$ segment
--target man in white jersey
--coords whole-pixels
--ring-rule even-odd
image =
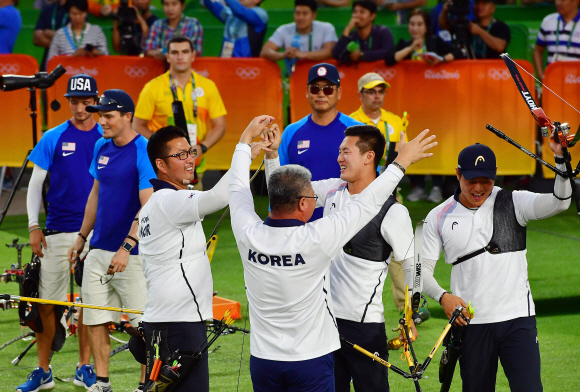
[[[382,358],[388,358],[387,338],[385,330],[384,307],[382,300],[383,289],[393,251],[396,259],[412,264],[413,250],[411,246],[413,239],[412,223],[407,208],[397,202],[392,194],[383,205],[379,213],[346,244],[334,258],[330,268],[330,287],[338,329],[341,336],[378,355]],[[317,198],[317,207],[324,207],[324,217],[342,210],[376,179],[378,166],[384,154],[386,141],[380,130],[373,125],[354,125],[345,130],[345,138],[339,148],[338,164],[341,170],[340,178],[311,182]],[[387,368],[345,344],[335,352],[335,367],[334,374],[336,391],[350,391],[351,378],[354,388],[358,391],[389,391]],[[269,147],[274,151],[266,153],[266,173],[270,176],[279,166],[276,141]],[[412,325],[414,337],[417,332]]]
[[[146,342],[150,342],[153,335],[162,334],[161,347],[167,347],[171,353],[177,350],[191,355],[206,339],[206,320],[213,318],[212,305],[213,292],[212,275],[206,251],[206,240],[201,223],[205,216],[224,208],[228,203],[229,172],[209,191],[187,190],[187,185],[193,182],[195,161],[197,150],[188,143],[182,130],[174,125],[159,129],[150,137],[147,147],[148,156],[158,179],[150,179],[154,192],[139,214],[140,253],[143,258],[143,269],[147,285],[147,302],[143,319]],[[177,387],[171,390],[178,392],[209,391],[208,357],[206,352],[203,357],[189,373],[182,374]],[[147,345],[148,357],[153,359],[155,347]],[[149,377],[152,365],[150,361],[147,371]]]
[[[499,357],[512,391],[543,391],[540,375],[540,359],[534,307],[528,279],[526,253],[526,226],[529,221],[550,217],[567,209],[570,205],[571,185],[566,179],[556,176],[553,194],[540,194],[524,191],[508,191],[494,186],[497,170],[495,155],[490,148],[479,143],[465,148],[459,155],[456,173],[460,184],[455,194],[429,213],[424,228],[423,290],[428,296],[439,301],[449,318],[457,305],[466,307],[469,300],[476,312],[466,331],[460,361],[463,391],[494,391]],[[442,250],[447,264],[453,264],[451,275],[451,294],[440,287],[433,277],[433,270]],[[561,147],[552,141],[549,145],[555,154],[558,169],[565,170]],[[456,325],[466,325],[465,320],[457,318]]]
[[[401,144],[398,159],[355,199],[340,211],[307,224],[316,206],[317,196],[311,184],[311,176],[309,170],[297,165],[286,165],[276,170],[269,178],[268,190],[271,209],[270,216],[263,222],[255,212],[249,184],[250,142],[274,120],[268,116],[261,116],[254,119],[242,135],[233,157],[231,169],[230,200],[232,227],[243,262],[252,330],[250,367],[254,391],[311,390],[335,392],[333,352],[341,347],[330,294],[329,269],[333,258],[341,251],[342,247],[378,213],[394,190],[409,165],[433,154],[425,153],[437,143],[430,143],[435,136],[425,137],[428,131],[424,131],[413,141]]]

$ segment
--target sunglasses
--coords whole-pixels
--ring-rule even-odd
[[[313,95],[318,95],[322,88],[323,93],[327,96],[329,96],[333,94],[336,88],[336,86],[325,86],[321,88],[320,86],[316,85],[310,85],[309,88],[309,92]]]
[[[108,105],[117,105],[117,108],[120,109],[125,109],[123,110],[127,112],[131,112],[130,110],[123,105],[114,100],[114,99],[106,97],[101,97],[98,104],[107,106]]]

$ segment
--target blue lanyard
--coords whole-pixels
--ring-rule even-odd
[[[64,27],[65,34],[71,46],[75,52],[78,47],[78,45],[82,44],[86,30],[88,29],[88,23],[81,35],[81,37],[79,41],[76,40],[76,35],[73,42],[73,39],[70,34],[69,35],[68,26]],[[71,33],[72,33],[74,37],[74,33],[72,30],[72,24],[70,24]]]
[[[56,23],[56,19],[57,13],[59,6],[57,3],[54,8],[53,14],[51,20],[51,28],[52,30],[56,30],[57,28]],[[61,24],[57,27],[59,28],[66,25],[66,21],[68,17],[68,14],[65,12],[63,16]]]
[[[559,41],[560,25],[560,21],[562,21],[564,31],[566,24],[563,19],[561,15],[559,15],[557,24],[556,33],[556,54],[558,53]],[[580,18],[580,11],[574,19],[574,23],[572,28],[569,34],[569,38],[566,47],[566,51],[570,48],[571,44],[571,40],[576,27],[577,23]]]

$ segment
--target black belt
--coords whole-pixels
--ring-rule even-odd
[[[64,232],[56,230],[52,230],[45,228],[41,230],[45,237],[48,236],[62,233]]]

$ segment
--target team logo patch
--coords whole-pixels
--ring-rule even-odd
[[[327,69],[324,67],[319,67],[317,70],[317,75],[321,77],[323,77],[327,75]]]
[[[109,161],[109,157],[104,156],[100,156],[98,162],[99,165],[107,165]]]
[[[310,141],[308,140],[300,140],[302,141],[298,141],[297,148],[300,149],[305,149],[310,147]]]
[[[188,198],[191,199],[192,199],[194,195],[192,192]]]
[[[479,161],[484,162],[485,162],[485,160],[483,156],[478,156],[475,161],[475,165],[476,167]]]
[[[62,150],[65,151],[75,151],[76,145],[76,143],[64,142],[62,144]]]
[[[195,92],[196,96],[199,97],[203,97],[204,95],[204,91],[202,87],[196,87]]]

